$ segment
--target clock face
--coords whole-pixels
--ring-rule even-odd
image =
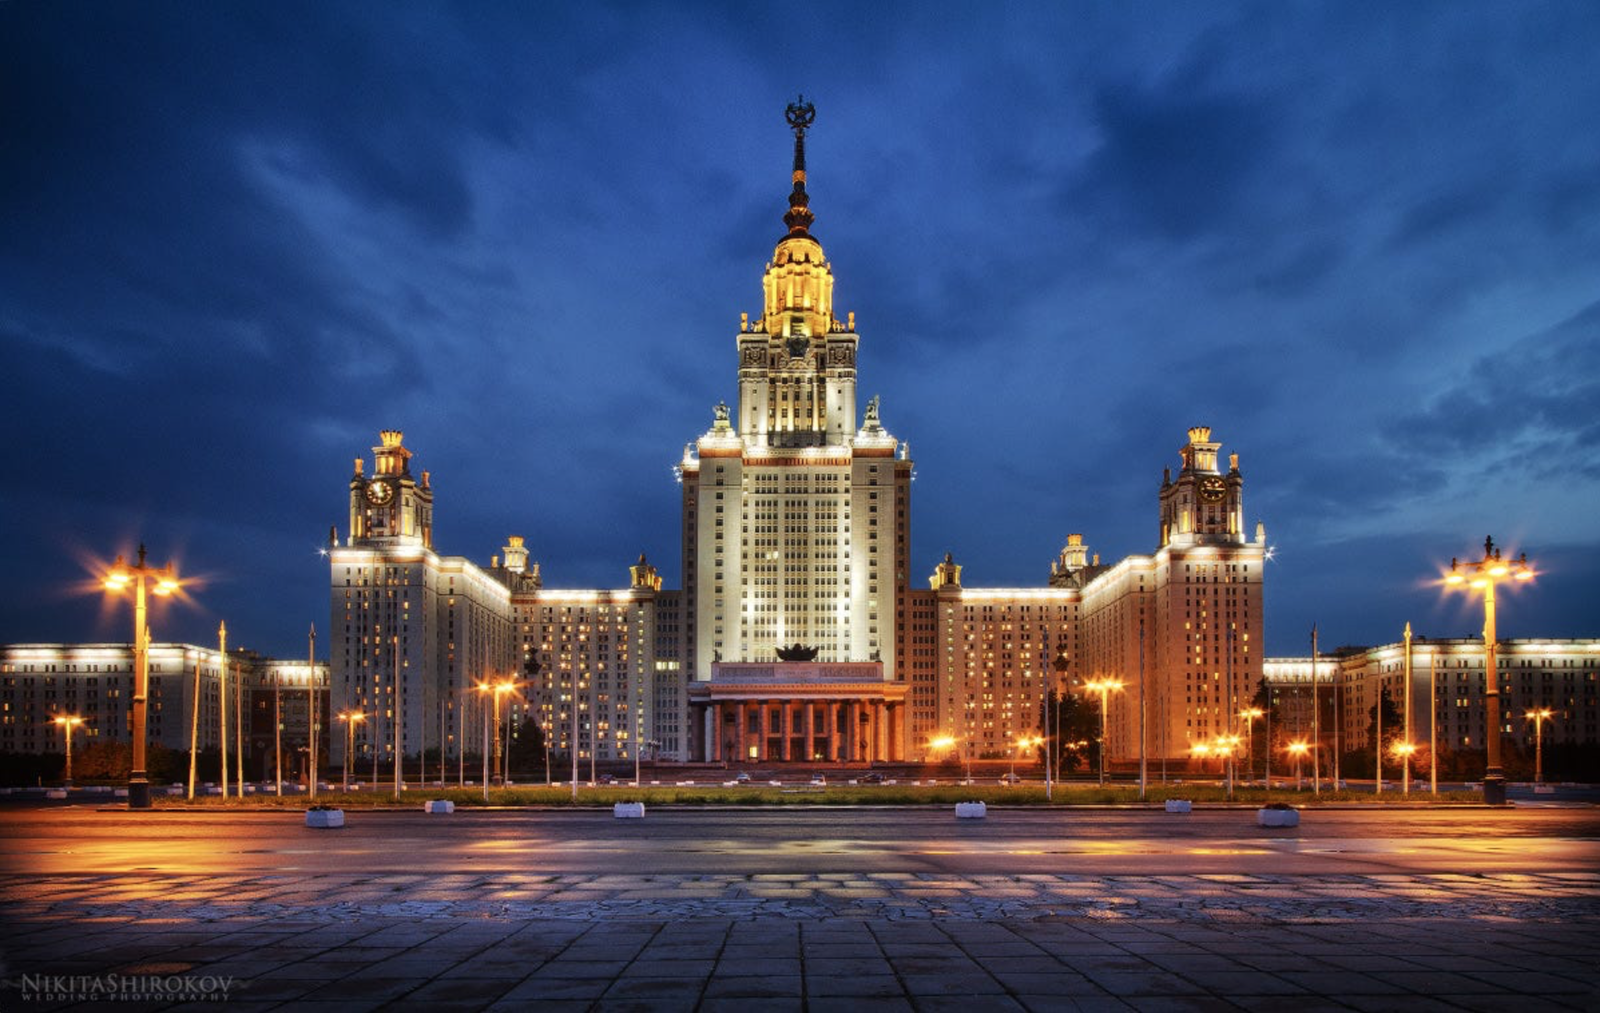
[[[1222,499],[1226,491],[1225,481],[1219,476],[1208,476],[1201,479],[1199,486],[1200,495],[1207,501],[1214,502]]]
[[[374,480],[366,486],[365,494],[370,503],[377,505],[384,505],[393,498],[394,492],[392,485],[382,480]]]

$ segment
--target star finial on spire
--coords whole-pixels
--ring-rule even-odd
[[[785,118],[795,134],[794,162],[792,176],[793,186],[790,197],[790,208],[783,218],[791,236],[809,236],[808,230],[815,218],[808,206],[809,198],[805,188],[806,177],[804,139],[806,130],[813,124],[816,115],[814,104],[806,101],[801,94],[797,100],[786,107]]]

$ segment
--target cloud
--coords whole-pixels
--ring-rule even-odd
[[[1094,108],[1101,144],[1089,158],[1079,178],[1068,188],[1069,208],[1101,216],[1110,228],[1131,228],[1167,241],[1187,242],[1221,231],[1232,232],[1242,214],[1246,213],[1254,184],[1270,172],[1278,135],[1278,109],[1261,97],[1196,87],[1198,72],[1192,70],[1149,86],[1127,84],[1102,86],[1095,95]]]
[[[1600,401],[1600,300],[1556,325],[1525,337],[1501,351],[1479,357],[1456,382],[1431,398],[1425,408],[1394,417],[1382,427],[1382,434],[1396,450],[1416,459],[1472,459],[1476,467],[1492,470],[1506,469],[1541,479],[1600,478],[1600,464],[1590,452],[1600,438],[1600,419],[1594,408]]]

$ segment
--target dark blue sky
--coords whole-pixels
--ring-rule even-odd
[[[1407,619],[1424,635],[1474,634],[1481,613],[1425,581],[1488,534],[1535,559],[1543,578],[1504,604],[1503,636],[1600,636],[1600,462],[1600,8],[1591,3],[686,4],[0,3],[0,339],[6,370],[0,642],[129,639],[130,614],[80,590],[89,566],[144,541],[202,582],[189,603],[154,616],[156,638],[212,642],[219,618],[235,644],[295,656],[327,613],[326,568],[316,551],[344,511],[350,464],[392,426],[435,476],[437,548],[486,563],[512,533],[526,535],[550,587],[618,586],[641,550],[675,587],[680,569],[674,460],[735,391],[734,335],[783,226],[791,141],[781,110],[800,91],[819,108],[808,148],[814,227],[834,266],[838,314],[858,314],[861,389],[917,460],[912,547],[918,581],[949,550],[971,586],[1040,586],[1069,531],[1109,560],[1155,548],[1157,486],[1192,424],[1206,424],[1242,462],[1248,522],[1264,521],[1277,555],[1268,572],[1267,649],[1302,653],[1313,621],[1327,645],[1394,641]]]

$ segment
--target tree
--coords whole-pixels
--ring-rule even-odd
[[[1051,745],[1055,750],[1054,763],[1056,771],[1073,772],[1082,764],[1088,765],[1097,755],[1099,732],[1099,711],[1097,705],[1076,694],[1059,694],[1051,690],[1041,710],[1041,729],[1048,728],[1051,733]],[[1048,716],[1043,708],[1050,708]]]
[[[1246,724],[1251,740],[1246,746],[1251,768],[1258,768],[1264,771],[1269,769],[1268,760],[1276,740],[1283,740],[1284,734],[1278,702],[1279,694],[1273,692],[1263,677],[1257,684],[1255,692],[1248,706],[1262,712],[1262,716],[1254,718]],[[1247,780],[1255,775],[1251,771],[1246,771]]]
[[[1365,731],[1370,748],[1363,753],[1363,764],[1368,757],[1374,760],[1374,767],[1369,770],[1376,777],[1377,769],[1377,757],[1373,749],[1381,749],[1384,756],[1388,756],[1390,746],[1404,735],[1404,718],[1388,692],[1387,687],[1380,689],[1378,702],[1367,710],[1368,720]],[[1382,710],[1382,742],[1378,742],[1377,727],[1377,717],[1380,706]]]
[[[508,771],[516,771],[523,774],[536,770],[542,771],[545,761],[545,743],[542,727],[529,715],[513,728],[512,734],[506,748]]]

